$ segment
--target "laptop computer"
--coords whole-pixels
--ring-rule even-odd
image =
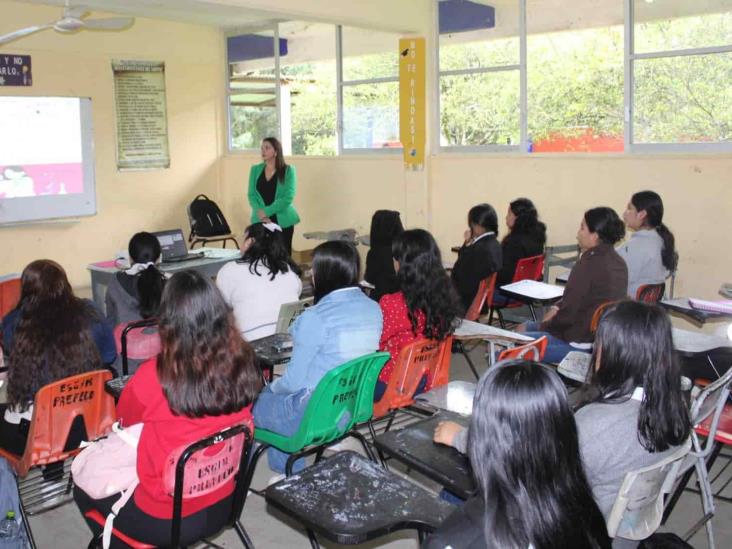
[[[182,229],[174,229],[153,233],[160,243],[161,249],[161,259],[162,263],[173,263],[203,258],[205,253],[201,252],[188,252]]]

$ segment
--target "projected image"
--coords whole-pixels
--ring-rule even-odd
[[[13,97],[0,100],[0,199],[80,193],[84,191],[82,162],[81,125],[79,101],[75,98]]]

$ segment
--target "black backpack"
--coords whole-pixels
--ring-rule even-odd
[[[191,227],[191,233],[189,241],[196,237],[209,237],[227,235],[231,233],[230,228],[222,212],[216,203],[203,194],[199,194],[190,204],[188,208],[188,214]]]

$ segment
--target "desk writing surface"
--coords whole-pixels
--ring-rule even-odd
[[[680,329],[673,327],[672,332],[674,346],[677,351],[687,354],[697,354],[706,353],[714,349],[727,348],[732,347],[732,342],[727,338],[704,333]]]
[[[460,323],[454,333],[454,337],[458,339],[480,339],[493,340],[512,341],[526,343],[535,340],[532,337],[516,332],[499,328],[489,325],[465,319],[461,319]]]
[[[415,396],[415,402],[423,402],[433,409],[444,410],[464,415],[471,415],[475,391],[477,386],[476,383],[454,380],[445,385],[434,388],[428,391]]]
[[[679,313],[693,320],[702,324],[709,320],[723,319],[732,317],[732,315],[725,313],[721,313],[695,309],[690,306],[688,298],[681,297],[683,298],[665,299],[659,300],[659,305],[665,308]]]
[[[564,291],[563,287],[542,282],[527,279],[499,287],[505,292],[522,296],[526,298],[538,301],[554,300],[562,297]]]

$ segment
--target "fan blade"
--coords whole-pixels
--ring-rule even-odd
[[[65,8],[63,14],[63,18],[72,18],[79,19],[85,16],[89,12],[89,8],[87,6],[79,5],[77,6],[69,6]]]
[[[0,37],[0,44],[4,44],[30,34],[46,29],[50,28],[54,25],[52,23],[50,24],[30,27],[23,29],[1,36]]]
[[[119,18],[93,19],[83,21],[83,28],[93,30],[120,30],[130,26],[134,23],[134,17],[121,17]]]

